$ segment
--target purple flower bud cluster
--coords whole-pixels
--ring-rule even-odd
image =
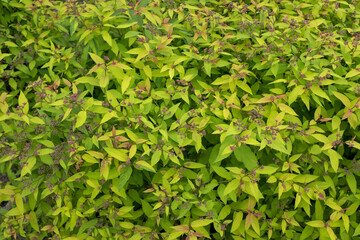
[[[258,124],[262,124],[263,122],[262,117],[263,119],[263,115],[259,112],[261,111],[265,111],[264,107],[262,105],[258,105],[254,107],[254,109],[249,111],[248,113],[250,121],[252,121]]]
[[[54,189],[56,185],[56,184],[51,183],[51,181],[49,180],[47,181],[45,181],[45,187],[49,189],[49,190],[51,193]],[[38,173],[41,174],[45,172],[45,167],[43,168],[40,167],[38,170]]]
[[[184,79],[177,79],[176,81],[177,85],[176,86],[175,81],[171,82],[171,85],[175,87],[175,89],[174,91],[170,90],[171,91],[167,90],[166,89],[166,93],[171,94],[173,94],[177,92],[180,93],[184,93],[189,89],[187,88],[191,88],[192,93],[195,89],[191,86],[193,85],[192,82],[186,82],[186,80]]]
[[[25,88],[27,89],[39,87],[41,87],[43,82],[44,82],[42,77],[37,81],[29,82],[28,86]]]
[[[195,123],[189,124],[185,122],[186,123],[180,124],[179,128],[177,132],[178,136],[180,136],[181,139],[187,138],[188,137],[187,132],[188,131],[192,131],[192,132],[196,130],[197,132],[202,134],[205,135],[206,133],[206,131],[204,130],[200,131],[200,130],[196,128],[198,127]],[[185,127],[185,131],[184,132],[182,131]]]
[[[180,207],[180,209],[187,209],[189,206],[189,202],[184,202],[186,203],[182,203]]]
[[[358,86],[354,87],[354,90],[355,94],[357,97],[360,96],[360,85],[356,85]]]
[[[176,158],[177,157],[181,156],[182,152],[182,149],[186,150],[184,149],[186,148],[182,147],[178,150],[180,151],[176,153],[174,149],[171,149],[171,152],[168,153],[168,157],[171,157],[169,156],[174,157],[176,154]]]
[[[145,38],[141,38],[137,39],[140,43],[144,44],[144,43],[148,42],[149,39],[146,37]]]
[[[343,141],[341,140],[341,136],[338,132],[336,135],[337,139],[336,140],[332,142],[332,146],[334,147],[343,146]]]
[[[248,134],[241,137],[238,133],[236,136],[235,134],[235,140],[237,140],[240,147],[241,143],[242,145],[246,145],[246,141],[249,139],[249,135]],[[235,150],[236,149],[236,145],[232,146],[230,146],[231,150]]]
[[[151,147],[151,152],[155,152],[157,150],[162,150],[164,146],[165,145],[164,140],[161,139],[158,144],[155,145],[155,148]]]
[[[18,116],[20,117],[26,114],[23,112],[24,106],[25,108],[26,103],[24,103],[22,104],[17,106],[15,110],[17,113],[18,111]]]
[[[144,99],[144,96],[142,94],[148,95],[146,94],[148,93],[144,90],[146,89],[142,87],[142,90],[140,87],[139,89],[133,88],[133,90],[136,94],[136,96],[140,99]]]
[[[198,116],[201,114],[199,112],[194,110],[195,109],[191,109],[187,114],[189,117],[193,118]]]
[[[98,228],[102,227],[106,227],[107,228],[109,224],[110,223],[106,222],[106,220],[102,218],[100,218],[99,222],[94,225]]]
[[[150,22],[148,23],[143,27],[151,32],[151,35],[156,36],[161,36],[162,32],[161,34],[161,29],[157,26]]]
[[[296,132],[296,130],[299,126],[298,123],[294,123],[291,121],[288,122],[289,126],[288,128],[293,132]]]
[[[170,110],[165,107],[163,107],[160,112],[159,114],[163,116],[170,115],[171,115],[171,111],[168,111]]]
[[[71,95],[65,98],[63,102],[64,104],[68,104],[69,109],[70,108],[74,108],[76,106],[74,105],[80,106],[85,103],[83,99],[78,99],[79,97],[79,93],[83,92],[80,90],[78,90],[78,93],[71,94]]]
[[[237,120],[234,124],[234,125],[238,131],[241,130],[239,131],[244,131],[248,130],[247,125],[245,125],[245,123],[239,120]]]
[[[21,188],[22,190],[29,189],[31,193],[35,192],[35,191],[37,187],[35,186],[32,187],[33,183],[34,183],[32,178],[30,178],[22,177],[20,181],[21,181]]]
[[[181,178],[184,176],[181,174],[187,170],[184,168],[179,168],[178,170],[179,176],[177,177]],[[175,166],[175,170],[176,168],[178,166]]]

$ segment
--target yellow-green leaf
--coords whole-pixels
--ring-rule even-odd
[[[150,67],[151,66],[146,65],[145,67],[144,65],[143,71],[145,72],[146,76],[148,76],[151,80],[152,78],[152,71]]]
[[[93,53],[89,53],[89,54],[93,61],[97,64],[103,64],[105,63],[104,59]]]
[[[34,211],[31,211],[29,214],[30,220],[30,224],[34,230],[35,229],[38,232],[40,232],[37,219],[36,215]]]
[[[21,106],[22,109],[23,107],[22,112],[25,114],[27,114],[29,109],[29,105],[28,101],[26,97],[22,91],[20,91],[20,93],[18,101],[18,105]]]
[[[310,221],[306,223],[308,225],[312,227],[321,228],[325,226],[325,223],[321,220],[313,220],[315,221]]]
[[[21,215],[22,214],[24,213],[24,205],[22,197],[20,193],[16,193],[18,194],[15,194],[15,202],[18,209]]]
[[[235,212],[233,218],[232,226],[231,229],[231,233],[235,232],[240,226],[243,219],[243,212],[239,211],[241,212]]]
[[[353,237],[360,235],[360,223],[359,223],[356,228],[354,232]]]
[[[351,108],[351,104],[350,100],[343,94],[335,91],[333,92],[332,92],[336,98],[338,98],[347,108]]]
[[[318,86],[311,86],[310,88],[312,92],[316,95],[325,99],[326,99],[331,102],[331,101],[326,93]]]
[[[240,180],[236,179],[233,179],[226,187],[223,194],[225,196],[233,191],[235,191],[240,185]]]
[[[328,155],[330,159],[331,166],[336,173],[338,170],[339,163],[339,159],[338,155],[336,151],[332,149],[329,149],[328,151],[327,149]]]
[[[346,179],[350,189],[354,195],[355,193],[356,195],[357,187],[357,181],[355,177],[351,172],[350,174],[346,174]]]
[[[107,32],[109,31],[102,31],[101,33],[104,40],[112,47],[112,39],[109,33]]]
[[[345,77],[346,78],[350,78],[360,74],[360,71],[356,70],[357,69],[353,69],[347,73]]]
[[[104,150],[111,156],[119,160],[124,162],[127,161],[128,155],[126,154],[126,150],[121,149],[117,149],[108,147],[104,147]]]
[[[202,219],[200,220],[196,220],[191,222],[191,227],[194,228],[206,226],[212,223],[214,221],[211,219]]]
[[[82,154],[82,159],[89,163],[99,163],[94,157],[88,154],[84,154],[83,156]]]
[[[291,115],[297,116],[296,112],[290,107],[287,105],[283,103],[279,103],[278,106],[280,110]]]
[[[136,164],[144,168],[145,169],[150,171],[156,173],[155,169],[148,163],[144,161],[137,161]]]
[[[75,123],[75,128],[78,128],[82,126],[85,122],[87,118],[87,114],[86,111],[80,111],[77,116],[76,125]]]
[[[121,28],[119,29],[123,28],[127,28],[132,26],[136,24],[137,22],[138,21],[128,20],[130,21],[123,22],[116,27],[117,28]]]

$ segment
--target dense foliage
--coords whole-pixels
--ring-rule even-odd
[[[252,1],[204,0],[142,0],[138,1],[116,0],[83,1],[21,0],[0,0],[0,239],[195,239],[360,239],[360,160],[360,133],[359,129],[360,75],[360,17],[358,1],[312,0],[293,1],[279,0]]]

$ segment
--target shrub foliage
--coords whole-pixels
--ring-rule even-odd
[[[358,1],[309,0],[305,1],[275,0],[255,1],[176,0],[104,1],[0,0],[0,37],[0,239],[183,239],[360,239],[360,194],[359,129],[360,109],[360,52],[358,48],[360,37]]]

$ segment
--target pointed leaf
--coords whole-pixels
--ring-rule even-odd
[[[126,154],[126,150],[120,149],[116,149],[108,147],[104,147],[104,150],[111,156],[119,160],[124,162],[127,161],[128,155]]]
[[[156,173],[155,169],[148,163],[145,161],[137,161],[136,164],[140,166],[149,171]]]
[[[191,222],[191,227],[194,228],[206,226],[212,223],[215,220],[209,219],[202,219],[200,220],[196,220]]]
[[[80,111],[77,116],[76,125],[75,123],[75,128],[78,128],[82,126],[85,122],[87,118],[87,114],[86,111]]]
[[[238,188],[240,185],[240,180],[236,179],[233,179],[226,187],[223,194],[225,196],[227,195]]]
[[[250,170],[255,169],[257,166],[258,168],[257,162],[257,158],[256,156],[251,149],[251,148],[245,145],[241,145],[241,146],[235,149],[234,152],[236,159],[244,164],[247,169]]]

